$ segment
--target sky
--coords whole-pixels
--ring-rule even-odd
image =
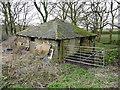
[[[32,13],[34,11],[34,13],[36,13],[37,15],[36,15],[36,19],[31,22],[31,24],[36,24],[39,23],[41,21],[38,18],[39,13],[37,12],[36,8],[35,8],[32,10]],[[96,1],[102,1],[103,2],[107,1],[107,2],[110,2],[111,0],[96,0]],[[48,21],[54,18],[54,17],[51,16],[48,18]],[[118,23],[118,18],[116,16],[115,23]],[[90,0],[80,0],[82,2],[83,1],[89,2]],[[114,3],[114,7],[117,7],[117,3]],[[49,0],[49,1],[55,1],[55,0]],[[39,1],[39,0],[36,0],[36,1]],[[111,19],[111,17],[108,18]],[[116,14],[118,14],[118,12]],[[61,0],[62,1],[62,0]],[[64,0],[63,1],[64,1]],[[65,0],[66,1],[66,0]]]
[[[29,12],[28,19],[32,14],[34,16],[31,22],[30,21],[30,25],[33,25],[31,24],[36,25],[40,23],[41,23],[40,16],[40,15],[34,6],[33,3],[30,4],[33,5],[32,8],[33,9]],[[35,0],[21,0],[21,2],[32,2]],[[107,1],[108,2],[112,0],[93,0],[95,1],[99,1],[103,2]],[[49,16],[48,21],[54,18],[55,17]],[[91,0],[80,0],[81,2],[84,1],[89,2]],[[55,2],[55,0],[47,0],[45,1]],[[9,1],[14,2],[18,1],[20,0],[11,0]],[[118,23],[118,18],[116,18],[115,21],[115,23]],[[117,3],[114,3],[114,7],[118,6],[117,5]],[[68,1],[66,0],[60,0],[63,1]],[[36,0],[37,2],[41,0]],[[111,17],[108,18],[111,19]],[[5,1],[7,0],[2,0]],[[21,17],[22,19],[22,14]],[[43,0],[43,1],[44,1],[45,0]],[[69,1],[70,1],[71,0],[69,0]],[[72,1],[73,1],[74,0],[72,0]],[[118,15],[118,12],[117,13]]]

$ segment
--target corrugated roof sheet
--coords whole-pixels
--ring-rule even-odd
[[[17,35],[31,37],[43,38],[50,39],[56,39],[54,40],[61,39],[67,39],[79,37],[93,36],[96,34],[93,34],[76,26],[70,23],[65,22],[57,18],[54,19],[50,21],[40,25],[41,26],[33,27],[28,29],[17,33]]]

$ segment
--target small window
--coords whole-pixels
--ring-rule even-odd
[[[29,38],[32,40],[30,41],[35,41],[35,38],[33,37]]]

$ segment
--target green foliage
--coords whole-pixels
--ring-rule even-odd
[[[110,42],[110,38],[109,34],[102,34],[101,37],[101,42],[104,43],[109,43]],[[118,42],[118,34],[113,34],[112,37],[112,44],[117,44]]]
[[[110,83],[114,82],[118,79],[117,76],[112,75],[114,74],[109,74],[105,76],[100,76],[102,75],[98,76],[94,74],[98,72],[96,72],[96,67],[93,74],[91,71],[88,71],[84,69],[77,67],[76,68],[74,64],[74,68],[72,64],[65,64],[61,66],[63,67],[61,68],[67,69],[67,70],[71,68],[73,68],[75,69],[70,71],[72,72],[65,74],[67,73],[65,73],[56,80],[52,82],[49,84],[48,84],[47,88],[77,88],[75,89],[80,88],[100,88],[110,84]],[[98,68],[97,71],[100,72],[101,70],[101,68]]]
[[[101,41],[99,42],[103,43],[107,43],[105,44],[110,43],[110,34],[109,30],[103,30],[102,33],[101,37]],[[111,44],[115,45],[119,45],[119,40],[118,36],[119,34],[119,30],[118,29],[114,29],[112,33],[112,40]]]
[[[96,47],[101,47],[105,49],[104,57],[105,63],[106,64],[112,63],[112,62],[116,61],[118,56],[118,52],[117,47],[119,46],[110,44],[104,44],[96,42]]]
[[[118,50],[116,49],[109,49],[105,50],[105,55],[104,59],[106,64],[108,64],[114,62],[116,59],[117,61],[118,54]]]
[[[81,43],[82,46],[89,46],[89,42],[91,42],[87,39],[89,38],[84,38]]]
[[[107,49],[113,49],[118,47],[118,45],[109,44],[105,44],[96,42],[95,45],[97,47],[101,47]]]
[[[8,82],[6,81],[7,77],[6,77],[1,74],[0,77],[0,88],[2,88],[8,85]]]
[[[104,30],[103,29],[102,34],[109,34],[110,33],[109,30]],[[118,34],[119,30],[118,32],[118,29],[114,29],[112,33],[113,34]]]
[[[72,67],[73,68],[75,69],[70,71],[72,72],[70,73],[66,75],[67,74],[62,75],[59,79],[53,82],[48,85],[48,88],[62,88],[60,87],[65,88],[88,88],[85,86],[92,87],[89,85],[90,83],[87,84],[87,78],[89,82],[90,80],[88,79],[91,79],[94,75],[88,72],[87,70],[77,67],[74,66],[74,68],[73,65],[68,64],[63,66],[64,68],[65,70],[65,68],[68,69],[70,65],[70,69]]]
[[[7,80],[8,78],[7,77],[2,75],[1,77],[0,75],[0,88],[5,89],[10,88],[15,90],[16,89],[17,90],[22,88],[22,90],[34,90],[32,89],[27,89],[29,88],[21,84],[10,84]]]
[[[85,36],[89,36],[96,35],[88,31],[78,27],[76,27],[74,31],[75,33]]]
[[[61,70],[64,72],[70,70],[74,70],[72,69],[76,68],[76,65],[71,65],[73,64],[65,63],[67,64],[62,64],[61,66]]]
[[[7,88],[10,88],[14,90],[36,90],[34,88],[30,88],[24,85],[20,84],[15,84],[11,85]]]

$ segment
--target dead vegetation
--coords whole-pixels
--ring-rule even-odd
[[[3,47],[4,48],[8,48],[8,47],[13,49],[14,50],[10,52],[6,52],[2,53],[2,57],[5,57],[2,60],[4,64],[3,65],[2,70],[3,68],[3,75],[7,76],[8,78],[8,82],[11,84],[17,84],[15,83],[23,84],[30,87],[39,88],[45,87],[48,83],[56,79],[61,73],[60,69],[60,65],[59,65],[55,63],[51,60],[47,61],[41,60],[40,57],[37,57],[29,51],[26,51],[24,47],[19,47],[13,46],[13,42],[11,42],[15,40],[15,37],[13,40],[12,38],[10,39],[9,40],[2,43]]]
[[[8,68],[8,76],[10,76],[11,80],[10,80],[13,84],[13,82],[16,83],[23,83],[23,82],[35,88],[41,87],[42,84],[42,87],[44,86],[56,78],[59,74],[60,73],[59,68],[56,64],[51,61],[43,61],[39,59],[41,58],[35,58],[34,55],[29,52],[27,52],[21,55],[13,55],[17,58],[12,59],[14,58],[11,59],[6,62],[10,64],[6,64]],[[39,86],[40,85],[34,86],[35,84],[32,82],[36,82],[36,83],[41,85]],[[43,83],[41,84],[40,83],[41,81]],[[13,57],[12,54],[11,57]],[[9,70],[10,67],[10,72]]]
[[[18,47],[14,46],[13,49],[14,50],[10,52],[6,52],[2,53],[2,57],[3,65],[2,69],[3,75],[7,77],[7,81],[9,84],[10,85],[19,84],[27,86],[33,88],[43,88],[47,86],[50,83],[59,78],[60,78],[60,76],[64,74],[65,75],[65,76],[69,74],[72,70],[73,71],[74,68],[67,67],[71,69],[69,70],[67,69],[66,68],[64,73],[63,72],[61,69],[61,65],[56,63],[52,60],[44,61],[46,60],[41,60],[41,58],[40,57],[36,57],[34,53],[33,55],[30,51],[26,51],[24,47]],[[117,67],[107,67],[99,70],[95,69],[97,68],[89,69],[89,72],[95,74],[96,77],[98,77],[102,78],[107,76],[111,71],[114,75],[112,76],[117,76]],[[4,48],[6,48],[12,45],[15,39],[8,39],[13,41],[6,42],[8,41],[6,41],[2,43]],[[115,82],[116,83],[111,83],[111,85],[116,87],[117,87],[117,83]],[[103,86],[103,87],[107,87],[108,86]]]
[[[19,56],[21,55],[15,55],[16,58],[13,59],[12,56],[13,58],[12,54],[9,58],[9,59],[4,61],[5,64],[3,66],[3,74],[7,76],[8,78],[8,82],[13,84],[16,83],[23,84],[30,87],[33,86],[31,87],[38,88],[45,87],[48,83],[56,79],[61,73],[59,68],[60,66],[58,64],[54,63],[51,61],[45,61],[41,60],[38,58],[34,58],[34,56],[29,52],[26,53],[26,54]],[[10,57],[12,58],[10,61]]]

